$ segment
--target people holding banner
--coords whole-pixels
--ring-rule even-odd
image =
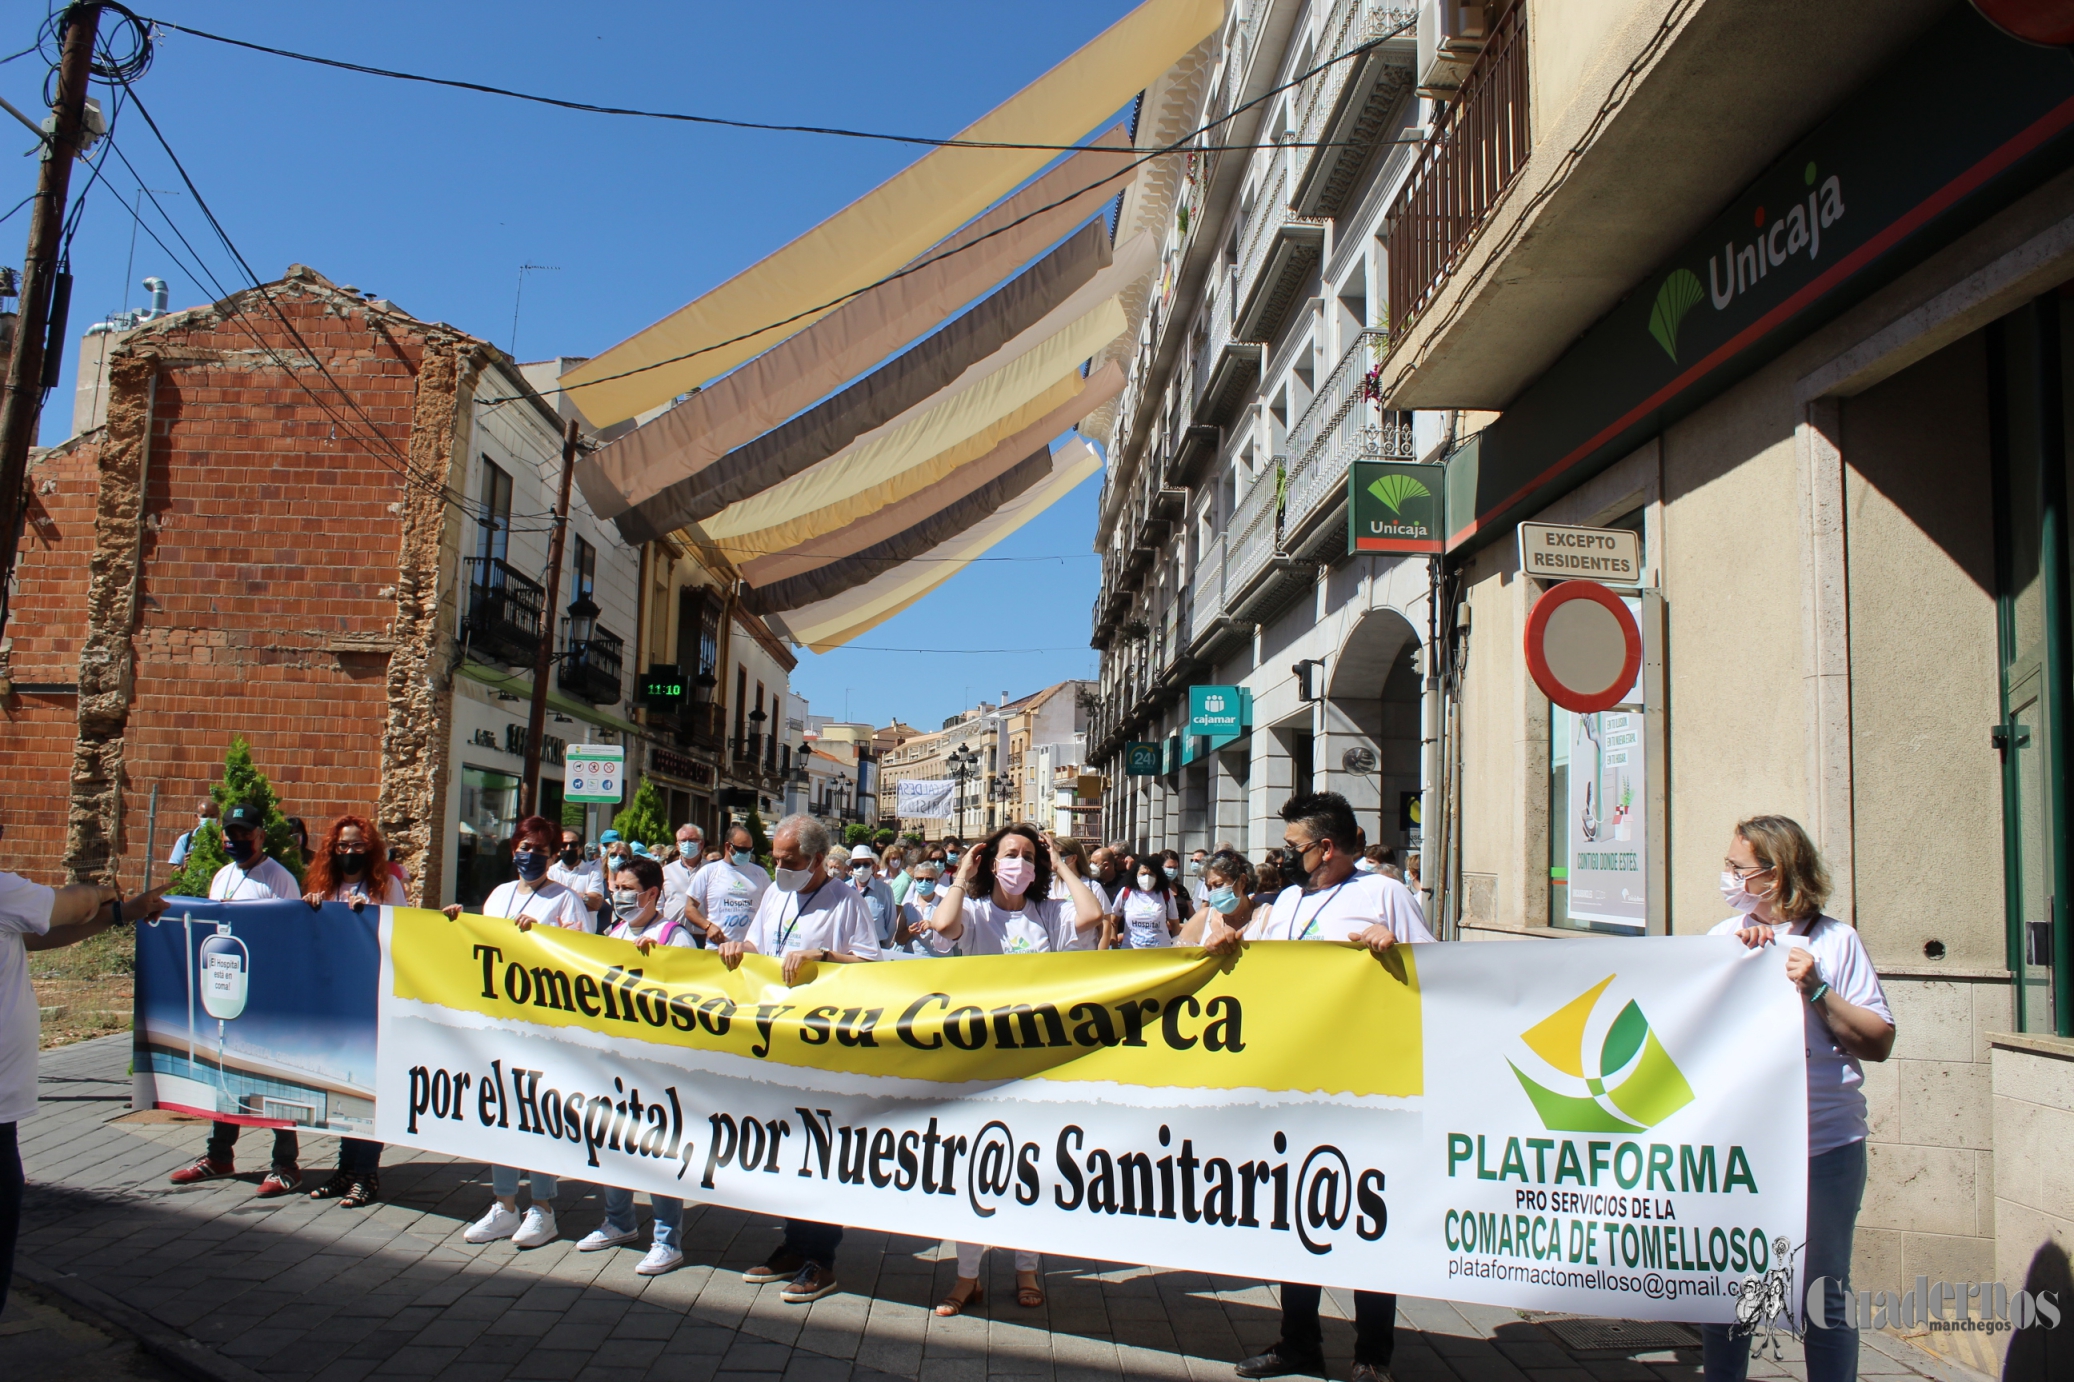
[[[772,839],[773,887],[765,892],[745,935],[720,946],[720,958],[730,970],[738,967],[744,954],[753,953],[780,959],[783,983],[792,985],[819,963],[856,963],[880,959],[878,932],[858,892],[829,874],[830,837],[826,826],[811,817],[797,814],[782,819]],[[783,1242],[762,1265],[742,1274],[744,1281],[756,1284],[788,1280],[780,1298],[787,1303],[805,1304],[838,1290],[833,1258],[843,1236],[842,1226],[788,1218]]]
[[[544,817],[534,815],[520,822],[512,858],[518,879],[498,885],[483,905],[482,916],[510,918],[522,932],[540,924],[578,931],[590,930],[590,915],[579,895],[547,877],[551,853],[566,836]],[[553,1240],[558,1234],[553,1206],[559,1187],[556,1177],[537,1172],[526,1172],[533,1201],[522,1218],[516,1207],[519,1169],[496,1165],[490,1167],[494,1200],[489,1210],[464,1233],[465,1241],[480,1245],[509,1237],[517,1248],[535,1248]],[[461,909],[454,905],[444,909],[449,917],[457,916]]]
[[[726,834],[726,851],[702,865],[692,879],[688,899],[706,929],[708,942],[715,945],[744,937],[759,902],[770,886],[770,876],[755,861],[753,836],[744,826],[734,825]]]
[[[953,944],[937,934],[926,924],[940,901],[942,865],[934,860],[923,860],[912,867],[912,884],[900,909],[900,921],[892,950],[882,952],[884,958],[892,959],[949,957],[957,953]]]
[[[1231,850],[1221,850],[1206,861],[1202,877],[1206,890],[1204,903],[1184,926],[1178,938],[1182,945],[1199,944],[1213,917],[1221,920],[1224,926],[1243,932],[1257,922],[1264,922],[1270,913],[1269,904],[1257,900],[1257,880],[1251,864],[1241,855]]]
[[[1874,966],[1854,926],[1823,913],[1831,882],[1816,848],[1797,821],[1768,814],[1744,820],[1735,827],[1720,880],[1723,897],[1734,913],[1708,933],[1735,936],[1752,951],[1776,943],[1786,946],[1785,973],[1806,1001],[1803,1011],[1809,1154],[1805,1248],[1798,1290],[1822,1282],[1822,1314],[1807,1306],[1804,1338],[1808,1382],[1851,1382],[1857,1373],[1859,1334],[1845,1308],[1856,1221],[1866,1180],[1868,1127],[1862,1062],[1888,1059],[1897,1030]],[[1741,1382],[1749,1370],[1750,1341],[1733,1336],[1730,1325],[1702,1325],[1705,1382]]]
[[[959,942],[964,955],[1040,954],[1066,951],[1080,932],[1096,930],[1102,921],[1102,908],[1087,885],[1067,864],[1056,841],[1027,824],[1003,826],[965,856],[957,877],[929,918],[929,927],[946,939]],[[957,1281],[935,1311],[939,1317],[953,1317],[983,1295],[979,1274],[986,1246],[962,1241],[957,1246]],[[1037,1275],[1042,1267],[1037,1253],[1018,1250],[1015,1255],[1019,1304],[1028,1309],[1042,1306],[1045,1297]],[[1053,880],[1064,882],[1067,897],[1052,897]]]
[[[36,1111],[40,1014],[28,971],[27,952],[62,948],[88,939],[112,927],[160,915],[165,909],[162,888],[124,901],[115,887],[82,883],[53,888],[0,872],[0,1309],[8,1298],[25,1183],[18,1145],[18,1124]]]
[[[692,935],[683,922],[667,918],[661,911],[664,887],[663,868],[650,859],[637,857],[623,862],[609,878],[609,905],[616,920],[608,932],[610,938],[632,942],[644,955],[657,946],[692,947]],[[650,1193],[654,1214],[651,1247],[635,1269],[642,1276],[660,1275],[682,1265],[681,1234],[683,1202],[680,1198]],[[603,1188],[605,1222],[577,1243],[579,1252],[597,1252],[637,1241],[633,1190],[611,1186]]]
[[[251,803],[237,803],[224,812],[221,823],[224,850],[231,860],[212,877],[208,899],[215,901],[242,901],[297,900],[302,894],[292,873],[268,855],[264,812]]]
[[[1204,949],[1226,954],[1244,939],[1355,942],[1382,957],[1396,944],[1432,941],[1417,907],[1402,883],[1377,873],[1357,873],[1359,829],[1352,808],[1341,794],[1328,792],[1292,796],[1283,807],[1286,876],[1295,877],[1262,916],[1241,928],[1220,914],[1205,918]],[[1283,1312],[1279,1340],[1267,1351],[1235,1365],[1238,1377],[1261,1378],[1296,1374],[1323,1375],[1320,1286],[1285,1281],[1280,1288]],[[1356,1290],[1356,1339],[1351,1382],[1386,1382],[1394,1346],[1395,1294]]]

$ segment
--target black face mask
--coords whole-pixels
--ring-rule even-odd
[[[582,846],[566,844],[561,848],[560,859],[564,866],[573,866],[580,861],[582,854]]]
[[[364,851],[354,852],[334,850],[334,859],[339,872],[346,877],[357,877],[367,869],[368,857]]]
[[[249,836],[244,838],[230,837],[226,835],[223,842],[226,853],[234,861],[242,864],[252,859],[257,852],[255,839]]]

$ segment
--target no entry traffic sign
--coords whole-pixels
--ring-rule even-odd
[[[1598,713],[1620,703],[1635,682],[1643,660],[1641,629],[1619,595],[1597,582],[1572,579],[1543,592],[1532,608],[1525,633],[1525,654],[1532,679],[1556,705],[1580,714]]]

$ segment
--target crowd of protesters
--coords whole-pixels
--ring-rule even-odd
[[[521,821],[510,844],[510,874],[482,903],[481,915],[605,935],[647,953],[658,947],[709,947],[731,969],[748,953],[775,958],[788,985],[811,965],[1186,946],[1224,955],[1250,940],[1354,944],[1381,956],[1397,945],[1431,942],[1417,857],[1366,842],[1345,799],[1333,793],[1307,793],[1284,805],[1282,843],[1256,861],[1227,844],[1190,853],[1140,851],[1121,841],[1091,848],[1023,823],[1004,826],[974,845],[955,837],[841,849],[822,822],[802,815],[781,820],[763,856],[747,824],[731,824],[710,847],[698,825],[679,826],[672,846],[653,848],[608,829],[590,849],[581,834],[536,815]],[[1830,882],[1803,829],[1783,816],[1756,816],[1735,827],[1720,880],[1729,918],[1712,929],[1752,947],[1785,946],[1787,978],[1805,998],[1809,1148],[1806,1280],[1826,1281],[1829,1320],[1839,1320],[1866,1171],[1863,1061],[1887,1059],[1896,1030],[1877,977],[1855,929],[1823,913]],[[0,1302],[4,1302],[23,1189],[15,1126],[34,1109],[37,1020],[25,953],[66,945],[163,911],[162,891],[123,900],[112,887],[45,887],[0,873]],[[316,841],[294,820],[290,846],[302,855],[304,882],[268,852],[266,814],[255,804],[208,805],[173,850],[178,863],[212,822],[228,859],[208,886],[211,900],[403,905],[408,877],[369,818],[341,814]],[[467,1243],[535,1248],[558,1238],[556,1176],[494,1165],[489,1208],[463,1234]],[[766,1261],[743,1275],[749,1283],[783,1283],[782,1300],[802,1304],[834,1293],[842,1225],[795,1217]],[[1280,1337],[1269,1350],[1236,1365],[1242,1378],[1322,1373],[1319,1287],[1284,1282]],[[1355,1291],[1355,1382],[1387,1378],[1394,1342],[1395,1296]],[[378,1201],[381,1143],[342,1138],[335,1174],[306,1194],[354,1208]],[[638,1274],[663,1274],[683,1264],[681,1199],[651,1195],[652,1231]],[[1844,1382],[1855,1375],[1856,1330],[1809,1326],[1808,1382]],[[576,1243],[586,1253],[640,1241],[632,1190],[603,1186],[604,1222]],[[216,1121],[200,1157],[170,1177],[181,1186],[233,1175],[239,1124]],[[983,1243],[958,1243],[956,1281],[935,1312],[955,1316],[982,1299]],[[277,1127],[260,1198],[302,1189],[296,1130]],[[1740,1382],[1749,1350],[1723,1326],[1703,1331],[1708,1382]],[[1035,1308],[1045,1300],[1040,1257],[1014,1250],[1018,1305]]]

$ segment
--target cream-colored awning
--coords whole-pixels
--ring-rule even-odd
[[[829,651],[867,632],[924,597],[1060,499],[1102,467],[1100,457],[1084,439],[1076,436],[1055,454],[1050,477],[970,529],[923,555],[840,595],[784,614],[783,621],[795,639],[817,653]]]
[[[1133,165],[1128,133],[1119,125],[911,263],[909,272],[873,287],[706,388],[579,462],[577,478],[594,514],[609,520],[678,482],[698,475],[726,453],[758,437],[888,358],[1000,284],[1115,197]]]
[[[987,208],[1056,157],[1046,150],[946,148],[934,151],[800,237],[653,326],[590,360],[562,379],[580,410],[599,427],[623,421],[717,377],[825,315],[834,299],[880,280]],[[1135,10],[958,136],[963,140],[1062,145],[1078,141],[1220,26],[1227,0],[1145,0]]]

